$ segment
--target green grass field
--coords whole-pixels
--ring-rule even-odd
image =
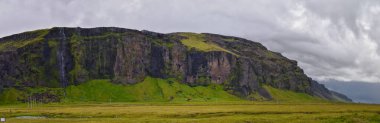
[[[131,85],[120,85],[111,83],[109,80],[92,80],[77,86],[72,85],[64,89],[66,94],[59,103],[50,103],[46,104],[36,101],[29,103],[16,102],[23,97],[28,97],[29,93],[47,93],[62,95],[63,88],[29,88],[23,91],[12,88],[6,89],[0,96],[0,116],[4,115],[9,123],[98,123],[153,122],[210,122],[223,123],[240,122],[247,123],[251,122],[282,123],[292,122],[307,123],[333,123],[338,122],[347,123],[376,123],[380,122],[380,105],[341,103],[330,102],[307,94],[278,89],[264,85],[263,86],[272,96],[274,100],[268,101],[262,100],[250,101],[239,98],[225,91],[221,85],[212,84],[205,86],[197,86],[193,87],[179,82],[173,79],[163,79],[147,77],[144,81]],[[259,95],[252,94],[252,96],[259,99]]]
[[[9,123],[104,123],[147,122],[211,122],[222,123],[241,122],[246,123],[254,122],[277,123],[297,122],[302,123],[333,123],[337,122],[348,123],[376,123],[380,122],[380,105],[350,104],[322,103],[302,103],[304,104],[288,103],[278,104],[271,102],[261,102],[234,101],[230,102],[197,102],[175,103],[162,102],[138,103],[90,103],[68,104],[36,104],[32,109],[25,104],[17,105],[0,106],[0,113],[5,114]]]

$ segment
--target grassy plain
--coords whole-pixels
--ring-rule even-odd
[[[347,123],[375,123],[380,122],[380,105],[358,104],[330,103],[285,103],[263,102],[237,101],[229,102],[185,102],[179,103],[162,102],[128,103],[83,103],[61,104],[38,104],[31,108],[26,104],[12,105],[7,105],[0,106],[0,114],[5,114],[9,123],[103,123],[148,122],[198,122],[205,123],[212,122],[221,123],[242,122],[247,123],[254,122],[275,123],[279,122],[284,123],[290,122],[309,123],[333,123],[338,122]]]
[[[24,97],[26,92],[10,88],[0,95],[0,117],[4,114],[7,119],[7,123],[126,123],[130,122],[134,123],[143,122],[195,122],[206,123],[210,122],[214,123],[241,123],[259,122],[270,123],[291,123],[295,122],[304,123],[333,123],[338,122],[347,123],[376,123],[380,122],[380,105],[341,103],[330,102],[307,94],[278,89],[264,85],[264,87],[273,97],[273,101],[250,101],[241,99],[228,93],[219,85],[212,85],[191,87],[171,79],[160,79],[147,77],[144,81],[133,85],[121,85],[113,84],[107,80],[92,80],[77,86],[70,86],[65,89],[66,97],[59,103],[42,104],[35,101],[32,103],[24,103],[18,102],[19,98]],[[31,88],[26,93],[36,93],[45,92],[49,89],[53,93],[62,92],[62,89],[40,88]]]

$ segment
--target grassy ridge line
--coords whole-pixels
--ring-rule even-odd
[[[33,31],[25,32],[23,33],[34,34],[36,35],[36,37],[32,39],[22,40],[18,40],[14,41],[12,40],[5,41],[0,43],[0,51],[13,50],[11,49],[25,47],[25,46],[38,42],[43,41],[44,39],[43,37],[47,34],[49,33],[49,29],[42,29]]]
[[[328,100],[320,99],[322,98],[312,96],[305,93],[299,93],[287,90],[283,90],[279,89],[266,85],[262,86],[269,92],[274,100],[275,101],[279,102],[296,103],[305,103],[322,102],[329,102]]]
[[[218,45],[211,42],[207,42],[205,39],[205,35],[204,34],[188,33],[180,33],[180,35],[186,37],[186,39],[182,39],[181,42],[190,49],[190,48],[194,48],[200,51],[206,51],[204,52],[213,51],[223,51],[232,54],[236,56],[238,56],[238,55],[226,49],[219,46]]]

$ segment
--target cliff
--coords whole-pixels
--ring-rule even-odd
[[[192,33],[174,33],[164,34],[153,32],[111,27],[91,28],[61,28],[56,28],[32,31],[5,37],[0,39],[0,92],[7,88],[41,87],[58,88],[64,88],[71,85],[79,85],[87,81],[97,79],[109,79],[116,84],[130,85],[142,82],[146,77],[163,78],[161,79],[174,78],[182,83],[192,86],[206,86],[212,84],[217,84],[222,86],[224,90],[232,94],[245,99],[257,100],[257,96],[271,101],[272,95],[262,86],[267,85],[279,89],[303,93],[329,100],[340,101],[351,101],[346,96],[330,91],[304,74],[303,70],[297,66],[297,62],[289,59],[278,53],[270,51],[259,43],[241,38],[204,33],[200,34]]]

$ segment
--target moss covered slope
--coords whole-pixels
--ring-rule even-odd
[[[101,101],[105,102],[112,101],[116,102],[151,101],[219,101],[237,101],[241,99],[226,92],[220,85],[198,86],[194,87],[190,87],[190,86],[171,79],[162,79],[147,77],[144,81],[136,84],[130,85],[119,85],[111,83],[109,80],[92,80],[80,85],[76,86],[71,86],[66,89],[67,96],[65,101]]]
[[[163,79],[148,77],[143,81],[136,84],[128,85],[123,85],[111,83],[110,80],[91,80],[79,85],[73,85],[66,88],[30,88],[26,90],[20,90],[13,88],[7,89],[2,93],[0,95],[0,104],[13,104],[32,101],[39,102],[47,102],[47,100],[42,98],[38,98],[39,95],[48,95],[56,97],[60,99],[53,101],[62,102],[144,102],[148,101],[155,102],[197,102],[220,101],[241,101],[243,100],[223,90],[223,87],[219,85],[197,86],[193,87],[179,82],[173,79]]]
[[[15,104],[23,102],[38,102],[36,103],[53,102],[55,101],[68,103],[83,102],[158,102],[212,102],[244,101],[242,99],[225,91],[222,86],[216,84],[205,86],[196,86],[194,87],[181,83],[174,79],[165,79],[146,77],[143,81],[136,84],[126,85],[115,84],[108,80],[91,80],[79,85],[72,85],[64,89],[62,88],[29,88],[25,90],[21,90],[13,88],[6,89],[0,96],[0,104]],[[314,103],[327,102],[327,100],[311,96],[304,93],[298,93],[286,90],[277,89],[269,86],[264,86],[272,96],[274,101],[284,103]],[[47,95],[52,98],[37,98],[43,95]],[[56,101],[51,99],[56,98]],[[266,101],[264,100],[256,100],[259,101]]]

